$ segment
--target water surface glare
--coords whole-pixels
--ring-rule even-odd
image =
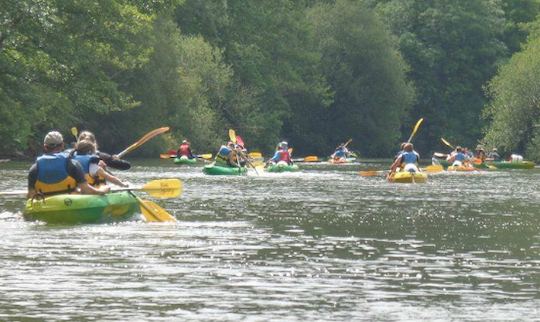
[[[56,226],[24,221],[21,216],[24,200],[15,198],[0,198],[0,227],[3,234],[0,249],[0,320],[194,320],[233,321],[294,320],[536,320],[540,315],[540,169],[474,173],[442,173],[430,176],[427,184],[389,184],[381,177],[360,177],[357,171],[384,164],[327,165],[323,164],[304,164],[302,172],[277,174],[251,172],[243,177],[205,176],[199,167],[174,166],[169,160],[134,160],[132,170],[115,173],[137,185],[156,178],[180,178],[185,186],[180,199],[154,200],[178,219],[176,224],[148,224],[136,219],[116,224]],[[0,165],[1,191],[25,189],[28,164],[8,163]]]

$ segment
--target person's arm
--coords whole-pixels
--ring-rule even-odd
[[[119,186],[123,187],[127,187],[128,185],[120,180],[120,179],[104,170],[103,168],[99,167],[96,173],[100,176],[105,178],[105,180]]]
[[[70,176],[74,178],[77,183],[77,186],[81,192],[81,193],[86,194],[97,194],[102,195],[107,193],[111,190],[109,186],[104,185],[98,188],[89,185],[86,180],[85,175],[80,163],[74,160],[69,160],[72,161],[68,163],[68,172]]]
[[[29,198],[29,199],[34,197],[36,192],[34,188],[35,184],[37,180],[37,165],[35,162],[31,167],[29,171],[28,179],[28,183],[27,190],[28,190],[27,194],[27,198]]]

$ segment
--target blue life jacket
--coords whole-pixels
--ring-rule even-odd
[[[232,150],[228,147],[223,145],[224,146],[221,146],[217,154],[217,157],[219,157],[223,159],[227,159]]]
[[[337,149],[334,153],[334,157],[339,158],[346,157],[346,154],[345,149],[339,148],[341,149]]]
[[[466,158],[465,154],[461,152],[458,152],[455,156],[455,161],[458,161],[463,162]]]
[[[80,163],[85,174],[85,177],[89,185],[97,185],[101,183],[105,183],[105,182],[104,178],[101,178],[97,176],[91,176],[89,171],[91,170],[89,168],[91,163],[96,163],[99,161],[99,157],[95,155],[81,155],[75,154],[74,159]]]
[[[54,154],[45,154],[37,158],[37,179],[34,186],[35,190],[41,193],[48,194],[73,191],[76,188],[77,184],[75,180],[68,172],[68,162],[70,162],[68,156],[64,153],[56,153]]]
[[[404,152],[401,154],[402,158],[401,163],[404,164],[416,163],[418,161],[418,157],[416,153],[412,152]]]

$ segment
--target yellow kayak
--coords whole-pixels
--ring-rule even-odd
[[[448,166],[447,171],[459,171],[463,172],[476,171],[477,169],[471,166],[467,166],[461,165],[459,166]]]
[[[403,171],[399,172],[396,172],[392,174],[388,177],[388,181],[390,182],[401,183],[425,183],[427,180],[427,174],[422,172],[414,172]]]

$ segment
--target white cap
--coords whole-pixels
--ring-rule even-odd
[[[60,146],[62,143],[63,145],[63,137],[61,133],[57,131],[52,131],[48,133],[47,134],[44,139],[44,145],[51,147],[53,147]]]

